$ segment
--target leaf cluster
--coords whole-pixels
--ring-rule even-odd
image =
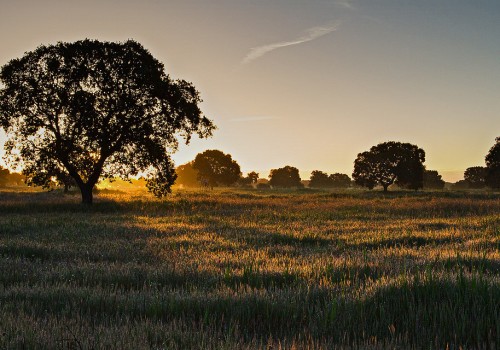
[[[269,183],[272,187],[291,188],[295,187],[298,188],[303,187],[299,173],[299,171],[297,168],[290,166],[284,166],[286,167],[275,169],[271,169],[269,177]]]
[[[350,186],[351,182],[350,177],[346,174],[336,173],[328,175],[327,173],[318,170],[314,170],[311,174],[309,185],[309,187],[314,188],[346,188]]]
[[[407,188],[416,190],[423,187],[423,179],[425,156],[425,152],[417,146],[411,144],[391,141],[379,144],[370,148],[371,150],[358,154],[354,164],[353,178],[358,185],[372,189],[377,185],[382,186],[386,191],[389,185],[395,184]]]
[[[241,176],[241,172],[239,164],[234,160],[230,154],[226,154],[218,150],[206,150],[205,152],[198,154],[193,162],[193,167],[198,173],[198,180],[203,184],[211,186],[229,186],[237,182]]]

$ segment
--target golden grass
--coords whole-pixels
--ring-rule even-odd
[[[493,194],[416,193],[404,192],[387,195],[372,192],[270,191],[237,190],[199,191],[180,191],[165,200],[159,200],[137,190],[129,194],[103,190],[92,208],[82,207],[76,198],[55,193],[0,193],[0,328],[0,348],[220,348],[344,348],[496,348],[500,331],[500,196]]]

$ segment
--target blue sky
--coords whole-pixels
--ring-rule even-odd
[[[450,182],[459,179],[468,166],[484,165],[484,156],[500,134],[500,1],[428,0],[353,0],[325,1],[268,0],[98,1],[2,1],[0,17],[0,65],[42,44],[91,38],[120,41],[132,38],[142,43],[161,61],[172,76],[192,81],[201,92],[204,112],[213,119],[218,129],[211,140],[194,140],[189,147],[182,147],[173,158],[179,165],[191,160],[202,150],[215,148],[232,154],[245,171],[257,170],[266,178],[270,169],[290,165],[298,167],[305,179],[312,170],[351,173],[356,154],[380,142],[392,140],[415,143],[427,152],[427,168],[439,170]]]

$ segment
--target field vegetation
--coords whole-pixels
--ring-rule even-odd
[[[65,196],[59,192],[0,192],[0,348],[109,349],[330,349],[334,348],[399,349],[498,349],[500,333],[500,195],[484,192],[388,192],[285,190],[234,190],[176,191],[166,199],[157,199],[142,191],[121,192],[103,189],[92,206],[81,206],[79,196]]]

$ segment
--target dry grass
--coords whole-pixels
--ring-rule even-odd
[[[81,207],[78,198],[55,193],[0,193],[0,348],[59,348],[63,349],[156,348],[176,349],[333,348],[420,348],[443,349],[474,348],[497,349],[500,332],[500,196],[492,194],[415,193],[336,193],[307,191],[291,192],[221,191],[177,192],[167,200],[157,200],[141,192],[126,194],[103,190],[92,208]]]

